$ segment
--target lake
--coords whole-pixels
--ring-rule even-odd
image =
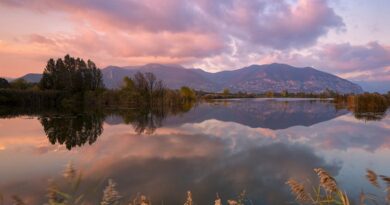
[[[94,205],[102,198],[102,192],[109,178],[117,183],[117,189],[124,198],[132,198],[138,193],[142,193],[151,198],[154,204],[184,204],[187,190],[191,190],[196,204],[214,204],[215,196],[218,192],[224,203],[229,199],[235,198],[242,190],[246,190],[247,198],[254,204],[290,204],[295,201],[285,183],[290,177],[298,180],[316,182],[317,178],[312,169],[321,167],[329,171],[348,194],[355,201],[362,190],[380,195],[385,194],[375,190],[365,179],[366,169],[370,168],[381,174],[390,175],[390,116],[385,114],[377,118],[355,117],[355,114],[344,108],[337,108],[330,100],[286,99],[236,99],[200,103],[185,112],[157,113],[151,112],[140,114],[135,110],[127,110],[120,113],[90,114],[23,114],[11,115],[3,114],[0,120],[0,190],[6,201],[15,194],[30,204],[43,204],[46,200],[46,190],[50,180],[56,180],[59,186],[66,186],[61,174],[69,161],[83,174],[81,189],[91,191],[87,198]]]

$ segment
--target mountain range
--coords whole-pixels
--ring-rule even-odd
[[[328,73],[320,71],[310,67],[305,67],[299,68],[284,64],[272,63],[274,64],[254,65],[235,70],[212,73],[201,69],[185,68],[179,65],[151,64],[140,66],[127,66],[125,67],[111,66],[102,69],[103,79],[104,83],[107,88],[114,89],[120,87],[125,76],[132,76],[137,72],[153,72],[159,79],[163,80],[167,87],[175,89],[186,86],[199,90],[214,92],[219,92],[226,88],[233,92],[240,92],[261,93],[269,91],[277,92],[281,92],[285,90],[289,92],[296,92],[317,93],[322,92],[328,89],[334,91],[341,93],[359,93],[363,92],[362,88],[358,85],[349,81]],[[27,74],[21,77],[30,82],[38,82],[41,77],[41,74]]]
[[[278,64],[277,63],[264,65],[253,65],[236,70],[228,71],[224,71],[213,73],[207,72],[201,69],[187,69],[179,65],[148,64],[143,66],[121,67],[109,66],[102,70],[105,84],[108,88],[116,88],[120,87],[122,79],[126,76],[132,76],[138,71],[154,73],[158,78],[163,80],[168,87],[175,89],[185,85],[198,90],[217,92],[221,91],[226,88],[233,92],[238,92],[240,91],[254,93],[260,93],[269,91],[280,92],[286,90],[289,92],[312,92],[316,93],[324,91],[327,89],[343,93],[358,93],[362,92],[362,88],[358,85],[333,75],[315,69],[310,67],[299,68],[284,64]]]

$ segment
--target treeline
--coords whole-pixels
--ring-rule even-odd
[[[167,88],[161,80],[157,79],[153,73],[144,73],[138,72],[132,77],[126,77],[123,81],[123,86],[117,90],[112,90],[106,89],[103,83],[103,77],[101,72],[91,60],[85,61],[80,58],[75,58],[67,55],[62,59],[49,59],[44,69],[42,78],[39,83],[28,83],[23,79],[18,79],[9,83],[6,79],[0,79],[0,105],[13,106],[29,106],[50,107],[63,108],[86,107],[109,108],[148,108],[163,109],[167,107],[179,106],[179,108],[187,109],[192,106],[196,97],[195,92],[188,87],[184,87],[180,90],[172,90]]]
[[[14,80],[10,82],[3,78],[0,78],[0,89],[7,89],[24,90],[39,90],[39,86],[38,83],[30,83],[21,78]]]
[[[379,111],[383,111],[387,109],[387,108],[390,104],[390,92],[386,93],[388,94],[370,93],[366,93],[354,95],[339,95],[335,96],[334,101],[335,103],[339,104],[343,104],[347,106],[351,109],[359,110],[364,111],[364,110]]]
[[[226,89],[219,93],[215,93],[195,91],[187,87],[183,87],[178,90],[173,90],[166,87],[163,81],[157,79],[153,73],[144,73],[138,72],[134,76],[123,79],[123,84],[121,88],[116,90],[110,90],[105,88],[103,81],[103,76],[100,70],[93,61],[89,60],[85,61],[80,58],[75,58],[67,55],[63,58],[53,59],[49,59],[46,66],[43,71],[42,79],[37,83],[29,83],[22,79],[19,79],[9,82],[5,79],[0,78],[0,105],[13,106],[28,106],[64,108],[85,107],[108,108],[144,108],[163,109],[168,107],[181,109],[190,109],[198,98],[206,99],[245,98],[249,98],[266,97],[271,98],[275,97],[310,98],[334,98],[336,103],[341,104],[345,103],[352,107],[363,110],[387,107],[389,103],[390,94],[382,95],[376,93],[372,94],[352,95],[341,95],[328,89],[321,93],[291,93],[284,91],[280,93],[276,93],[271,91],[264,93],[257,94],[241,92],[233,93]]]
[[[64,92],[52,90],[53,91],[47,91],[27,89],[0,89],[0,105],[16,106],[21,107],[55,107],[61,104],[63,100],[70,96]]]
[[[122,87],[118,90],[106,90],[93,97],[85,97],[87,102],[89,99],[98,100],[94,103],[107,108],[147,108],[160,109],[169,107],[171,109],[179,108],[180,110],[184,109],[188,109],[188,107],[192,107],[196,100],[195,92],[191,89],[184,87],[179,90],[168,89],[161,80],[158,80],[153,73],[145,73],[137,72],[132,78],[128,77],[125,77]]]
[[[104,89],[101,72],[91,60],[85,61],[79,58],[74,58],[68,55],[63,58],[55,59],[49,59],[43,72],[43,76],[39,83],[29,83],[22,79],[17,79],[11,82],[4,79],[0,79],[0,105],[24,107],[23,106],[33,107],[62,108],[60,107],[79,106],[84,103],[84,94],[88,92],[98,92]]]
[[[390,91],[386,94],[372,93],[366,93],[355,95],[339,95],[334,98],[334,102],[337,109],[342,109],[346,108],[352,112],[357,119],[368,120],[379,120],[383,119],[386,115],[387,110],[390,105]]]
[[[294,93],[286,91],[280,92],[276,92],[270,91],[263,93],[255,93],[239,92],[233,93],[228,89],[224,89],[221,93],[203,92],[201,91],[197,93],[203,98],[206,99],[216,99],[237,98],[333,98],[339,95],[339,94],[333,91],[328,89],[323,92],[319,93],[310,93],[300,92]]]

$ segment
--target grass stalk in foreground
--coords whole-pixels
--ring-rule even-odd
[[[336,181],[334,177],[329,174],[328,172],[321,168],[316,168],[318,169],[314,169],[319,179],[319,183],[318,187],[314,187],[312,192],[307,191],[304,184],[298,182],[294,179],[289,179],[286,183],[290,188],[291,192],[295,197],[296,202],[300,204],[323,205],[350,205],[351,203],[347,193],[339,188]],[[368,169],[367,172],[366,177],[371,184],[378,189],[382,191],[382,189],[378,180],[380,178],[386,185],[385,190],[387,194],[386,198],[382,201],[373,194],[361,192],[358,202],[359,202],[359,205],[366,205],[368,202],[372,204],[389,204],[390,200],[390,177],[382,175],[378,175],[373,171]]]

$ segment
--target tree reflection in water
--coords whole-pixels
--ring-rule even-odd
[[[186,103],[184,107],[166,108],[155,108],[147,107],[135,109],[111,111],[103,113],[97,112],[88,113],[78,112],[83,114],[65,114],[61,115],[57,114],[52,114],[42,115],[38,117],[50,142],[53,144],[57,143],[66,145],[66,148],[70,150],[75,147],[80,147],[87,143],[92,145],[103,132],[103,123],[107,115],[117,115],[121,116],[124,122],[133,126],[135,132],[139,134],[153,134],[157,128],[161,127],[165,118],[169,115],[174,115],[189,111],[193,105],[187,105]]]
[[[171,115],[176,115],[190,111],[195,105],[193,102],[187,102],[179,106],[165,107],[167,106],[161,107],[141,107],[136,109],[130,110],[121,110],[116,114],[121,116],[125,124],[131,124],[133,127],[135,132],[139,134],[153,134],[157,128],[161,127],[165,118]]]
[[[119,113],[123,120],[126,124],[131,124],[133,127],[135,132],[139,134],[145,133],[146,134],[150,134],[154,133],[157,128],[162,126],[162,121],[166,118],[167,114],[164,110],[154,109],[139,109],[141,110],[136,110],[124,111]]]
[[[102,114],[92,114],[68,115],[58,115],[44,116],[38,117],[50,142],[53,144],[59,143],[60,144],[65,144],[67,149],[71,149],[77,146],[82,146],[86,143],[93,144],[102,133],[103,129],[104,115]]]
[[[337,108],[346,108],[351,111],[354,115],[356,119],[367,121],[378,121],[384,119],[386,115],[388,107],[390,106],[389,101],[386,97],[377,93],[363,93],[365,94],[357,95],[345,96],[340,98],[336,98],[334,101]]]
[[[154,107],[146,106],[133,109],[86,111],[59,112],[54,110],[6,109],[0,109],[0,118],[10,118],[24,115],[33,116],[37,116],[49,140],[53,144],[64,144],[69,150],[75,147],[79,147],[87,144],[93,144],[103,132],[103,123],[107,116],[118,116],[123,119],[124,123],[132,125],[136,133],[141,134],[153,134],[159,127],[163,126],[164,119],[172,115],[178,115],[190,111],[195,105],[190,102],[177,106],[170,106]],[[256,102],[248,101],[242,101],[226,106],[212,106],[208,109],[201,105],[196,110],[192,111],[189,118],[189,122],[198,122],[210,119],[216,119],[226,121],[233,121],[253,127],[262,127],[273,128],[270,126],[282,126],[284,121],[282,119],[286,118],[285,122],[289,125],[293,123],[301,125],[309,125],[324,121],[338,116],[339,110],[351,111],[356,119],[368,121],[373,120],[382,120],[386,115],[387,111],[387,107],[381,107],[374,109],[366,106],[359,106],[351,107],[344,104],[334,104],[334,110],[332,105],[327,103],[298,101],[296,102],[278,102],[264,101]],[[181,123],[187,122],[184,116],[179,119]]]
[[[379,121],[385,118],[387,110],[387,107],[375,107],[373,108],[361,106],[357,106],[357,107],[350,108],[351,112],[353,112],[355,118],[360,120],[369,121]]]
[[[386,111],[378,112],[356,112],[355,110],[354,115],[354,117],[357,119],[367,121],[379,121],[385,118],[386,114]]]

